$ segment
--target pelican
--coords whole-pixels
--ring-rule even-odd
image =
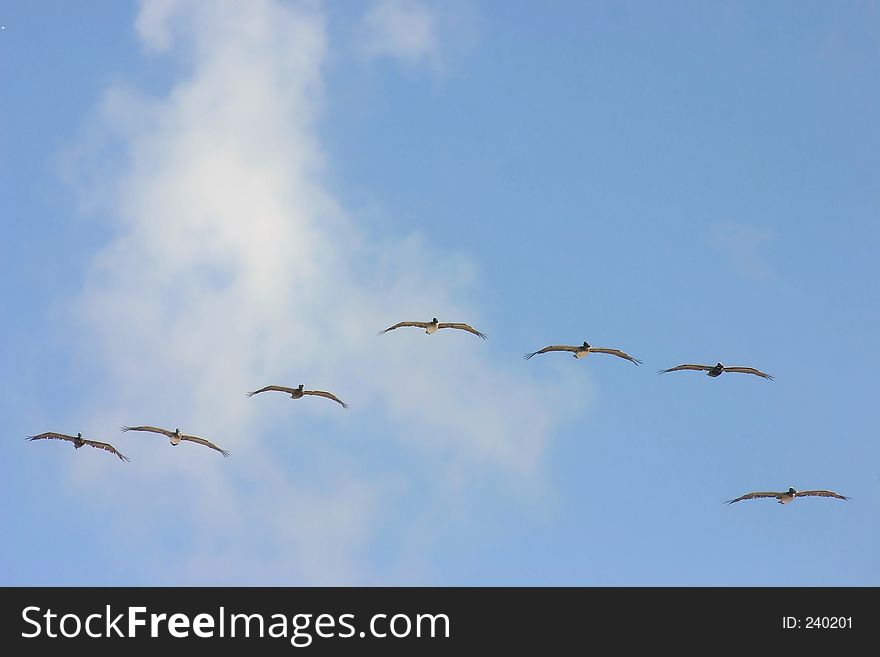
[[[267,386],[255,391],[246,393],[246,397],[251,397],[257,394],[268,391],[277,391],[287,393],[294,399],[299,399],[306,395],[313,395],[328,398],[338,403],[344,408],[349,408],[348,404],[344,402],[330,392],[315,390],[304,390],[304,384],[300,384],[297,388],[291,388],[282,386],[272,385]]]
[[[122,454],[114,447],[108,443],[100,442],[82,438],[82,434],[78,432],[76,436],[72,436],[54,432],[46,432],[41,434],[30,436],[26,438],[29,441],[45,439],[56,439],[69,441],[73,443],[76,450],[84,445],[105,450],[115,455],[122,461],[128,462],[129,458]]]
[[[811,496],[828,497],[844,500],[849,500],[850,498],[828,490],[818,490],[798,491],[790,487],[788,491],[780,492],[752,492],[731,500],[726,501],[727,505],[744,500],[763,498],[776,498],[779,504],[786,504],[792,501],[797,497],[807,497]]]
[[[378,333],[380,335],[401,327],[416,327],[424,329],[426,334],[434,334],[438,329],[451,328],[467,331],[485,340],[487,336],[483,333],[464,323],[444,323],[438,322],[438,318],[434,317],[431,322],[400,322]]]
[[[604,348],[593,347],[586,342],[579,346],[557,345],[551,345],[537,351],[525,354],[523,358],[527,360],[536,355],[557,351],[572,352],[574,358],[580,359],[586,356],[590,353],[599,353],[610,354],[628,360],[637,365],[641,364],[641,361],[632,357],[621,350]]]
[[[181,441],[188,441],[208,447],[219,452],[225,457],[229,457],[229,451],[220,448],[209,441],[199,437],[189,435],[181,434],[179,429],[175,429],[173,432],[168,430],[151,426],[138,426],[134,427],[124,426],[120,429],[124,432],[133,431],[150,432],[164,435],[170,438],[171,445],[175,446],[179,445]]]
[[[726,366],[719,362],[713,366],[706,365],[684,364],[668,369],[658,371],[658,374],[684,370],[690,370],[705,371],[709,377],[718,377],[724,372],[731,372],[751,374],[767,379],[772,380],[773,376],[765,373],[754,368],[738,366]]]

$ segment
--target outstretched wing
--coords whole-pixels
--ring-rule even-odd
[[[273,385],[269,385],[258,390],[251,392],[246,393],[246,397],[251,397],[257,394],[268,391],[276,391],[289,393],[293,393],[295,389],[282,386]]]
[[[830,497],[843,500],[847,500],[851,499],[847,497],[832,491],[822,490],[811,490],[807,491],[799,491],[796,493],[796,497],[809,496]]]
[[[576,352],[582,347],[562,345],[551,345],[537,351],[525,354],[523,358],[527,360],[533,357],[533,356],[550,352],[559,351]]]
[[[684,370],[710,371],[713,367],[706,365],[686,364],[681,365],[667,369],[658,371],[658,374]]]
[[[760,371],[754,368],[748,367],[729,367],[725,366],[724,369],[725,372],[732,372],[752,374],[766,379],[772,380],[773,376]]]
[[[731,504],[737,502],[745,500],[761,498],[773,498],[780,499],[783,493],[777,492],[752,492],[731,500],[726,501],[727,504]]]
[[[83,440],[84,444],[91,446],[96,448],[105,450],[115,455],[123,461],[128,462],[130,459],[117,450],[117,449],[108,443],[91,440]]]
[[[403,327],[416,327],[424,329],[428,328],[429,322],[405,322],[400,322],[390,327],[379,332],[379,335],[383,334],[392,330]]]
[[[78,439],[76,437],[64,434],[53,432],[46,432],[36,435],[28,436],[26,439],[30,441],[45,439],[56,439],[65,440],[73,442],[77,442]]]
[[[455,329],[464,330],[476,335],[485,340],[488,337],[483,333],[475,329],[469,325],[464,323],[438,323],[438,329],[447,328],[451,328]]]
[[[589,352],[609,354],[628,360],[633,363],[637,365],[641,364],[640,360],[634,358],[622,351],[617,349],[600,348],[596,348],[590,347]]]
[[[332,400],[338,403],[344,407],[342,408],[348,408],[348,404],[344,402],[330,392],[313,390],[303,390],[304,394],[309,395],[313,395],[327,398]]]
[[[199,437],[187,435],[181,435],[181,440],[193,442],[207,447],[217,451],[221,453],[225,457],[229,457],[229,452],[226,450],[220,448],[214,444],[207,440]]]
[[[174,432],[160,428],[151,426],[122,426],[121,431],[125,432],[134,431],[147,432],[151,432],[164,435],[170,438],[174,435]]]

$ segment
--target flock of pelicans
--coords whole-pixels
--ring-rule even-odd
[[[574,358],[580,359],[592,353],[609,354],[639,365],[641,361],[618,349],[593,347],[585,341],[580,345],[551,345],[524,355],[524,359],[528,360],[535,356],[552,352],[571,352]],[[835,492],[826,490],[798,491],[790,487],[787,491],[763,491],[751,492],[726,502],[730,504],[745,500],[763,498],[774,498],[781,504],[786,504],[798,497],[818,496],[846,500],[850,498]],[[169,438],[171,445],[176,446],[185,441],[201,445],[217,451],[227,458],[230,453],[204,438],[180,433],[179,428],[173,431],[153,426],[122,426],[122,432],[134,431],[160,434]],[[726,372],[750,374],[772,381],[772,376],[752,367],[726,366],[719,362],[714,365],[684,364],[658,371],[659,374],[686,370],[706,372],[709,377],[717,377]],[[85,439],[80,432],[75,436],[54,432],[47,432],[27,437],[29,441],[52,439],[70,441],[77,450],[84,445],[108,451],[123,461],[130,460],[109,443]],[[429,322],[403,321],[381,331],[380,335],[402,327],[414,327],[424,329],[425,333],[432,334],[441,329],[455,329],[469,332],[485,340],[487,335],[464,323],[454,323],[438,322],[436,317]],[[318,390],[304,390],[304,384],[294,388],[276,385],[269,385],[246,394],[250,397],[265,392],[282,392],[295,399],[311,396],[323,397],[339,404],[346,409],[349,405],[330,392]]]

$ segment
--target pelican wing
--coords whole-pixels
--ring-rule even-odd
[[[582,347],[563,345],[551,345],[537,351],[525,354],[523,358],[527,360],[533,357],[533,356],[550,352],[561,351],[572,352],[576,352]]]
[[[484,340],[488,337],[483,333],[475,329],[469,325],[464,323],[438,323],[438,329],[447,328],[451,328],[455,329],[464,330],[478,336]]]
[[[117,450],[117,449],[108,443],[91,440],[83,440],[84,444],[91,446],[96,448],[105,450],[117,456],[122,461],[128,462],[130,459]]]
[[[429,322],[400,322],[384,330],[379,332],[379,335],[383,334],[401,327],[416,327],[424,329],[428,328]]]
[[[217,451],[221,453],[225,457],[229,457],[229,452],[226,450],[220,448],[214,444],[207,440],[199,437],[187,435],[181,435],[181,440],[193,442],[197,444],[202,445]]]
[[[637,365],[641,364],[640,360],[634,358],[622,351],[617,349],[599,348],[593,348],[592,346],[589,350],[590,352],[599,353],[610,354],[630,361]]]
[[[314,390],[304,390],[304,395],[311,395],[323,397],[330,399],[338,403],[344,407],[342,408],[349,408],[348,404],[344,402],[330,392]]]
[[[732,372],[752,374],[766,379],[772,380],[773,376],[760,371],[754,368],[748,367],[729,367],[725,366],[724,369],[725,372]]]
[[[784,493],[778,492],[751,492],[734,499],[726,501],[727,504],[731,504],[737,502],[745,500],[761,498],[773,498],[780,499]]]
[[[824,497],[830,497],[843,500],[847,500],[851,499],[847,497],[832,491],[822,490],[810,490],[808,491],[798,491],[796,494],[797,497],[815,496]]]
[[[706,365],[686,364],[681,365],[667,369],[658,371],[658,374],[684,370],[710,371],[713,367]]]
[[[276,391],[289,393],[293,393],[296,389],[282,386],[273,385],[269,385],[258,390],[251,392],[246,393],[246,397],[251,397],[257,394],[268,391]]]
[[[37,435],[29,436],[26,439],[30,441],[45,439],[56,439],[65,440],[73,442],[77,442],[79,440],[76,437],[64,434],[53,432],[46,432]]]
[[[120,429],[124,432],[134,431],[145,432],[150,432],[164,435],[170,438],[174,435],[174,432],[164,429],[156,427],[150,426],[124,426]]]

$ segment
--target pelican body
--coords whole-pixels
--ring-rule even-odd
[[[70,442],[77,450],[85,445],[110,452],[118,457],[122,462],[130,460],[109,443],[102,442],[83,438],[81,432],[77,432],[76,436],[54,432],[46,432],[44,433],[27,437],[28,441],[48,439],[64,440]]]
[[[379,335],[383,334],[401,327],[410,327],[423,328],[426,334],[433,334],[440,329],[449,328],[463,330],[471,333],[485,340],[487,335],[467,324],[459,322],[439,322],[438,318],[434,317],[430,322],[410,321],[406,321],[400,322],[379,332]]]
[[[789,487],[788,491],[783,492],[778,498],[778,504],[786,504],[791,502],[796,498],[797,492],[793,487]]]
[[[258,390],[252,392],[248,392],[246,396],[251,397],[257,394],[269,391],[275,391],[289,394],[292,399],[300,399],[307,395],[312,395],[327,398],[338,403],[344,408],[348,408],[348,404],[343,401],[332,393],[326,391],[316,390],[304,390],[304,384],[299,384],[297,388],[275,385],[266,386]]]
[[[551,345],[537,351],[528,353],[523,356],[526,361],[539,354],[544,354],[550,352],[570,352],[575,359],[580,359],[591,353],[600,353],[613,355],[627,360],[637,365],[641,364],[641,361],[618,349],[604,348],[599,348],[591,346],[588,342],[584,341],[581,346],[569,345]]]
[[[752,367],[736,366],[726,366],[719,362],[714,366],[698,364],[684,364],[671,368],[659,371],[658,374],[686,370],[699,371],[703,371],[710,377],[715,378],[726,372],[752,374],[768,380],[773,380],[773,376]]]
[[[172,446],[177,446],[183,441],[192,442],[209,448],[219,452],[225,457],[229,457],[229,452],[219,447],[206,439],[199,437],[190,435],[182,434],[178,427],[173,431],[157,427],[144,425],[135,427],[129,426],[124,426],[120,429],[124,432],[134,431],[154,433],[168,437]]]
[[[819,497],[834,498],[842,500],[847,500],[851,499],[834,491],[824,490],[815,490],[799,491],[791,487],[786,491],[751,492],[734,499],[726,501],[727,505],[746,500],[765,498],[775,498],[779,504],[787,504],[799,497]]]

